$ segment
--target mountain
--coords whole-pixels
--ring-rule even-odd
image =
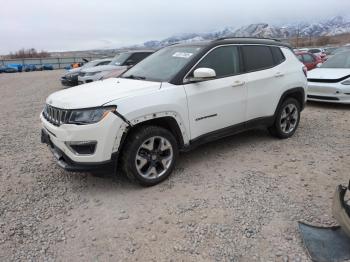
[[[149,41],[144,43],[143,46],[147,48],[158,48],[176,43],[181,43],[196,42],[206,40],[211,40],[223,37],[254,37],[277,38],[284,39],[294,37],[298,35],[301,37],[308,37],[331,36],[337,35],[345,33],[350,33],[350,21],[341,16],[337,16],[330,19],[318,22],[309,23],[303,22],[292,24],[288,24],[280,26],[267,24],[268,23],[257,23],[248,25],[235,29],[232,27],[226,27],[223,29],[206,33],[189,33],[177,35],[159,41],[155,40]]]

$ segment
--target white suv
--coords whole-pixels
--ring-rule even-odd
[[[61,167],[71,171],[89,171],[111,166],[115,168],[119,162],[128,177],[144,185],[155,185],[168,177],[173,170],[180,151],[185,151],[204,143],[258,126],[266,126],[272,134],[280,138],[290,138],[296,131],[306,99],[307,82],[304,67],[293,53],[289,45],[274,40],[258,39],[232,38],[194,44],[178,44],[163,48],[130,69],[119,78],[104,80],[56,92],[48,97],[41,118],[43,126],[41,140],[50,146]]]

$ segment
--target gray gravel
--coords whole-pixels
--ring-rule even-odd
[[[143,188],[128,182],[123,176],[68,173],[57,167],[48,149],[40,143],[40,126],[39,115],[46,97],[54,91],[62,89],[58,81],[62,71],[0,74],[1,110],[0,119],[0,261],[7,261],[245,261],[309,261],[297,230],[297,221],[303,221],[319,225],[332,225],[336,223],[331,214],[332,195],[337,184],[349,181],[350,159],[350,106],[309,104],[303,113],[299,129],[293,138],[284,141],[271,138],[265,130],[254,130],[209,144],[181,156],[178,166],[171,178],[160,185],[150,188]]]

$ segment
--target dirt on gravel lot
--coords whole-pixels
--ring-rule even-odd
[[[331,213],[332,198],[336,185],[347,183],[350,177],[350,106],[315,104],[309,104],[303,112],[299,128],[294,137],[285,141],[273,138],[264,130],[254,130],[202,146],[193,151],[181,155],[176,170],[168,180],[157,186],[147,189],[131,183],[121,175],[106,174],[98,176],[90,174],[68,173],[57,166],[48,148],[40,142],[40,125],[39,115],[49,94],[63,88],[58,80],[63,71],[52,71],[0,75],[0,231],[0,261],[233,261],[309,261],[296,226],[299,220],[318,225],[336,225]]]

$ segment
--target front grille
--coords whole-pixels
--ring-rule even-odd
[[[341,78],[335,79],[318,79],[308,78],[308,82],[312,82],[325,83],[337,83],[342,81],[350,77],[350,75],[348,75]]]
[[[49,105],[45,105],[45,107],[43,111],[43,115],[46,120],[56,126],[59,126],[68,122],[71,112],[70,110],[66,110],[53,107]]]

